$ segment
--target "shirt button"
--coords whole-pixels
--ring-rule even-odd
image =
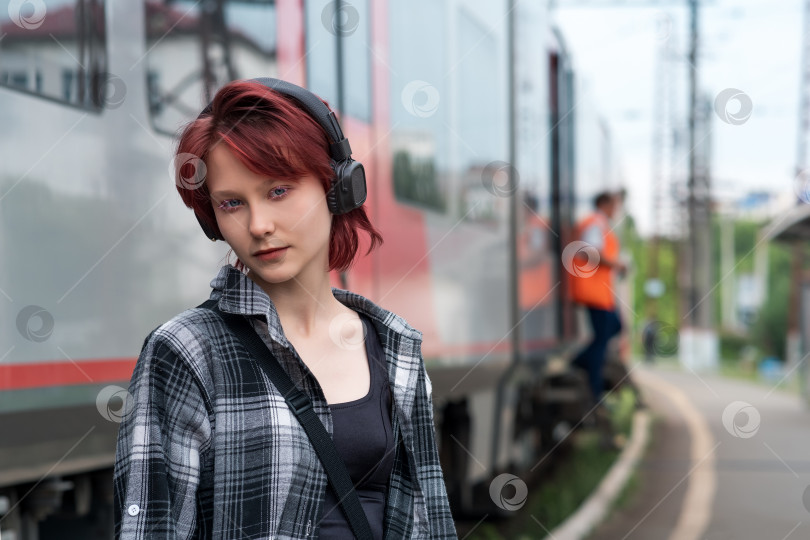
[[[133,504],[128,507],[128,514],[131,516],[135,516],[139,513],[140,509],[138,505]]]

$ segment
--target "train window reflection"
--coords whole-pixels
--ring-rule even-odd
[[[337,54],[337,38],[332,32],[332,14],[329,10],[336,3],[332,0],[307,0],[306,5],[305,27],[307,75],[307,88],[329,102],[331,106],[338,108],[338,77]],[[325,17],[327,24],[323,23]]]
[[[335,108],[341,108],[344,114],[367,122],[371,121],[371,87],[370,64],[371,38],[371,13],[369,0],[355,0],[338,2],[334,0],[306,0],[306,13],[307,87],[327,101]],[[338,58],[338,46],[341,46],[341,58]]]
[[[390,95],[392,132],[390,137],[393,157],[393,181],[394,193],[398,200],[443,213],[447,206],[447,190],[449,170],[448,121],[446,74],[450,66],[446,62],[448,47],[445,39],[448,23],[445,9],[441,4],[430,0],[403,1],[399,0],[389,4],[390,29],[391,91]]]
[[[370,19],[369,0],[352,0],[350,6],[356,11],[346,14],[345,23],[349,25],[344,34],[342,67],[344,74],[345,109],[347,115],[369,122],[371,118],[371,99],[370,54],[371,48]]]
[[[105,15],[104,0],[62,0],[47,2],[3,2],[0,11],[0,85],[17,90],[92,110],[103,109],[105,94],[108,90]]]
[[[507,10],[505,2],[467,3],[451,3],[452,9],[441,3],[430,0],[395,0],[389,4],[390,32],[391,114],[394,194],[400,201],[443,213],[457,219],[493,223],[507,216],[506,197],[493,197],[486,180],[494,162],[507,160],[508,121],[506,83],[507,50],[506,25],[503,15]]]
[[[271,0],[193,0],[146,1],[146,15],[147,81],[148,101],[153,124],[156,130],[172,134],[193,116],[197,115],[221,86],[232,80],[265,76],[276,77],[278,72],[276,52],[277,39],[275,2]]]

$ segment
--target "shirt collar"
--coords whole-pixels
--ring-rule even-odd
[[[230,263],[221,267],[217,275],[210,283],[212,290],[210,299],[218,299],[218,307],[224,312],[246,315],[264,315],[269,325],[272,321],[278,323],[279,319],[275,306],[265,291],[244,273]],[[364,314],[391,330],[405,337],[421,341],[422,332],[412,327],[401,317],[379,306],[367,298],[347,290],[331,287],[333,296],[347,307]]]

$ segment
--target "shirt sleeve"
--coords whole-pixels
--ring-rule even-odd
[[[186,362],[177,354],[153,331],[145,341],[130,382],[123,418],[118,433],[114,471],[114,515],[116,540],[165,539],[177,540],[195,537],[200,523],[197,514],[197,492],[199,483],[201,455],[208,449],[211,439],[211,429],[204,397]]]
[[[581,239],[597,249],[601,251],[604,246],[604,241],[602,228],[597,224],[592,224],[584,231]]]
[[[414,429],[417,436],[416,450],[419,485],[425,500],[428,514],[427,518],[430,530],[429,538],[434,539],[458,539],[450,508],[436,443],[432,397],[432,386],[423,362],[422,368],[418,377],[415,401],[416,412]]]

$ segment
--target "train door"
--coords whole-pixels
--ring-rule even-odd
[[[576,338],[577,331],[575,306],[570,299],[570,282],[567,278],[568,274],[562,264],[562,252],[566,245],[573,240],[573,217],[575,165],[574,144],[574,104],[573,73],[567,65],[567,58],[561,49],[550,51],[549,58],[549,89],[551,166],[552,228],[559,233],[554,238],[554,248],[558,262],[556,266],[557,278],[560,282],[560,300],[557,306],[557,324],[562,342],[570,342]]]

